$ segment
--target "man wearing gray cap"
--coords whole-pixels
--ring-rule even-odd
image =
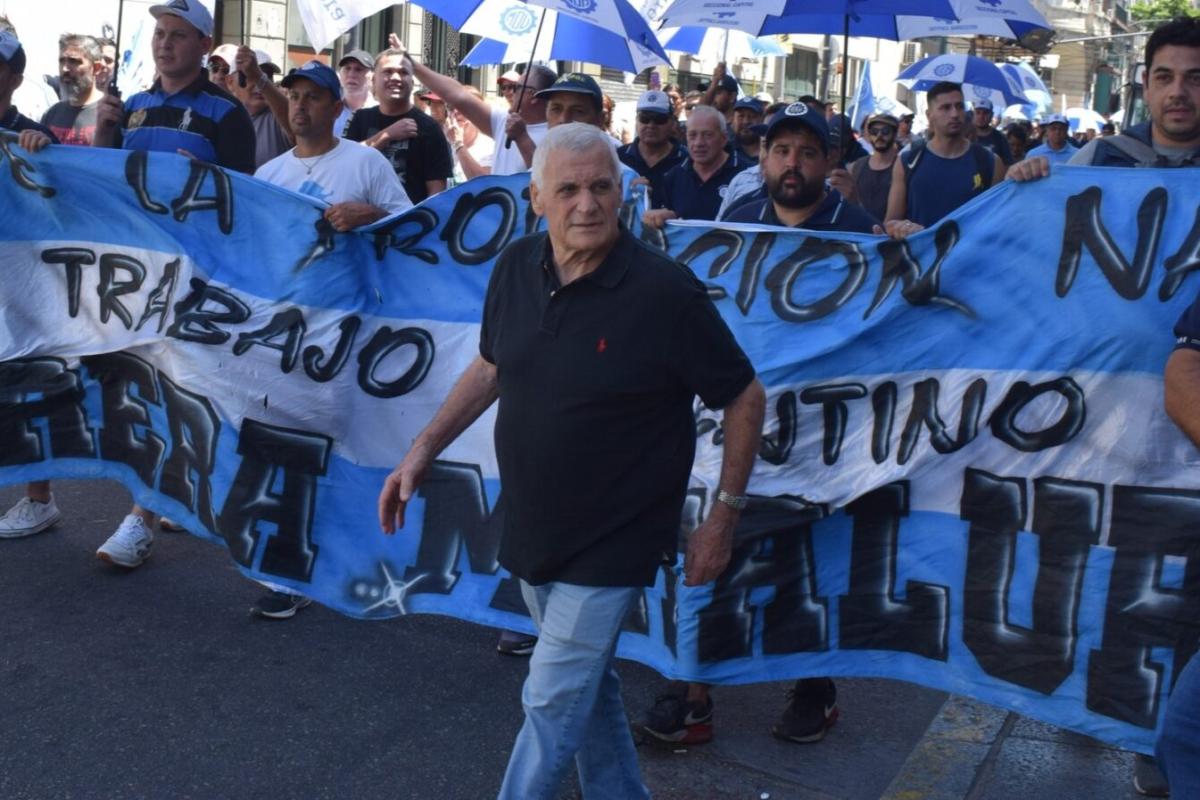
[[[973,122],[975,130],[975,142],[988,149],[1002,161],[1006,169],[1013,163],[1011,149],[1004,134],[992,127],[994,116],[993,102],[985,99],[976,101],[973,105]]]
[[[338,63],[337,72],[342,88],[343,109],[335,121],[333,131],[336,136],[343,137],[353,114],[360,109],[373,107],[378,104],[370,92],[373,78],[374,58],[368,53],[358,48],[345,54]]]
[[[662,179],[666,172],[684,161],[687,157],[687,151],[677,139],[678,125],[669,96],[661,91],[652,90],[643,93],[636,104],[636,138],[632,142],[617,149],[621,162],[648,180],[651,197],[662,196]]]

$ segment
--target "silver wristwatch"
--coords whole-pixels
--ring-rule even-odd
[[[744,495],[734,495],[720,488],[717,495],[717,501],[723,503],[736,510],[743,510],[748,505],[748,497]]]

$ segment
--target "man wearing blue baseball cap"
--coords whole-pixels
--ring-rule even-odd
[[[49,143],[58,141],[48,128],[21,114],[12,103],[13,94],[22,83],[26,64],[26,56],[20,41],[9,31],[0,32],[0,128],[18,132],[29,130],[46,137],[44,141],[40,141],[39,149]]]
[[[762,132],[761,125],[763,121],[764,107],[760,101],[751,97],[743,97],[735,102],[732,113],[732,133],[734,138],[733,145],[740,151],[739,154],[749,165],[758,164]]]
[[[149,90],[129,97],[124,103],[110,95],[101,100],[97,113],[96,146],[121,147],[125,149],[181,152],[197,159],[248,174],[254,170],[255,136],[249,115],[238,100],[210,80],[203,67],[204,58],[212,48],[213,19],[200,0],[172,0],[165,4],[150,6],[150,12],[156,19],[152,42],[153,55],[158,77]]]
[[[603,93],[598,84],[592,77],[581,73],[568,73],[559,77],[548,87],[537,92],[537,98],[542,100],[545,106],[548,129],[560,124],[579,122],[603,128]]]

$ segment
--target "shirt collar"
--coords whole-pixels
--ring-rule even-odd
[[[604,288],[613,289],[619,284],[627,272],[632,259],[635,242],[630,232],[621,223],[617,240],[607,255],[598,267],[580,279],[590,281]],[[551,241],[548,234],[544,234],[540,262],[545,273],[553,283],[558,284],[557,272],[553,269]]]
[[[824,198],[815,211],[797,227],[805,228],[815,224],[826,225],[835,223],[840,213],[843,200],[841,195],[836,189],[828,188]],[[784,226],[776,214],[773,200],[768,196],[760,217],[761,221],[765,224]]]
[[[153,83],[150,90],[152,93],[161,94],[165,96],[171,96],[181,94],[196,95],[205,89],[207,84],[211,83],[203,68],[196,79],[180,90],[170,95],[168,95],[162,87],[161,78],[156,78]]]

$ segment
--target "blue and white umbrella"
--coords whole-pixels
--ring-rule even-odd
[[[1008,63],[1001,65],[1001,69],[1017,82],[1021,86],[1022,94],[1029,99],[1032,110],[1028,118],[1034,118],[1041,111],[1050,110],[1052,103],[1052,97],[1047,87],[1032,67],[1022,61],[1015,63]]]
[[[1030,102],[1022,92],[1020,83],[991,62],[979,57],[962,54],[942,54],[920,60],[903,71],[896,80],[914,91],[927,91],[938,83],[947,81],[962,84],[965,100],[974,104],[986,100],[991,101],[994,108],[1002,108],[1014,104],[1024,104]]]
[[[898,40],[906,40],[931,37],[971,37],[983,35],[1016,40],[1036,30],[1052,30],[1050,23],[1028,0],[950,0],[956,18],[901,16],[896,17],[896,37],[886,36],[880,37]]]
[[[664,24],[670,26],[696,26],[730,28],[745,31],[757,36],[773,33],[842,33],[848,17],[852,26],[856,18],[879,17],[893,17],[898,14],[936,16],[951,18],[955,16],[950,0],[758,0],[752,4],[745,0],[676,0],[661,14]],[[793,16],[828,18],[832,27],[828,30],[793,29],[786,27],[776,30],[772,18]]]
[[[668,29],[661,29],[659,33],[667,50],[699,55],[702,60],[712,62],[743,58],[785,57],[788,53],[775,37],[755,37],[743,31],[689,26],[677,29],[673,33]]]
[[[571,60],[603,65],[635,73],[653,65],[670,63],[665,51],[647,22],[627,0],[464,0],[413,0],[417,4],[440,17],[457,30],[486,37],[461,63],[469,65],[523,62],[542,60]]]
[[[1102,115],[1091,109],[1079,107],[1069,108],[1064,112],[1070,131],[1074,133],[1080,130],[1092,129],[1099,132],[1106,122]]]

